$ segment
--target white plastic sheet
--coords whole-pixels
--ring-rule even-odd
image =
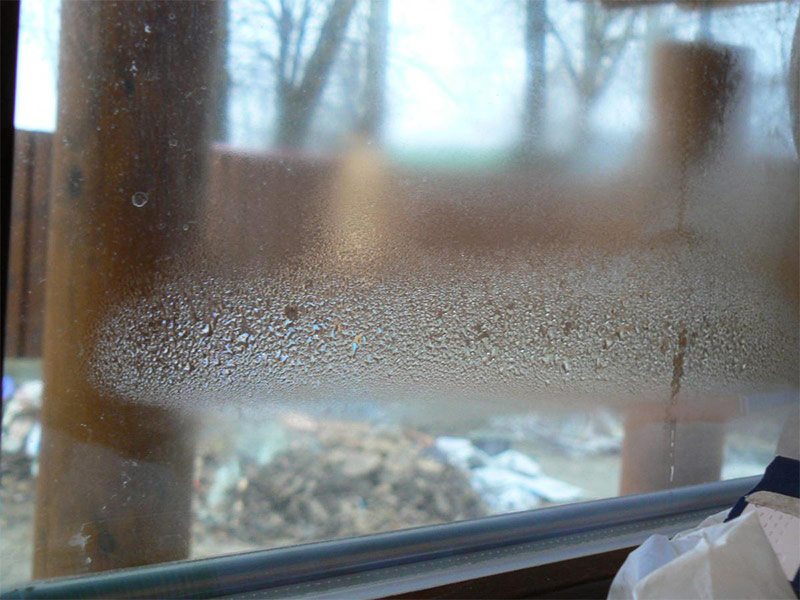
[[[677,535],[671,540],[661,535],[651,536],[628,557],[612,583],[608,598],[614,600],[677,599],[681,598],[704,599],[728,599],[777,598],[795,600],[795,596],[755,513],[747,514],[726,523],[720,522],[726,517],[726,511],[708,519],[695,529]]]
[[[580,499],[583,495],[581,488],[555,478],[545,475],[537,462],[521,452],[511,449],[491,455],[478,448],[469,439],[444,436],[436,439],[435,447],[448,463],[457,467],[469,476],[472,488],[480,495],[494,513],[503,513],[533,509],[545,502],[568,502]]]
[[[443,436],[436,439],[435,443],[435,447],[445,458],[447,462],[466,472],[473,468],[485,465],[489,460],[489,456],[481,450],[473,445],[468,439],[448,436]]]

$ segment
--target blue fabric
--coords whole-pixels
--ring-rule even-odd
[[[740,498],[729,513],[726,522],[741,515],[747,504],[745,496],[758,491],[769,491],[796,498],[800,498],[800,462],[786,457],[777,456],[767,468],[764,475],[757,485],[744,496]]]
[[[2,400],[4,401],[11,397],[15,390],[15,385],[14,381],[12,377],[8,375],[3,375],[2,382]]]

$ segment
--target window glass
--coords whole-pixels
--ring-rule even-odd
[[[761,474],[798,407],[798,163],[790,109],[791,50],[800,8],[791,1],[714,5],[703,10],[664,3],[474,0],[234,0],[223,2],[47,2],[22,3],[17,93],[13,209],[3,390],[0,571],[4,583],[339,538]]]

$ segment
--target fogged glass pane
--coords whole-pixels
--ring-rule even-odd
[[[58,51],[58,10],[23,2],[4,401],[0,522],[3,583],[365,534],[760,474],[776,453],[791,452],[798,408],[798,166],[791,112],[791,52],[799,8],[789,1],[694,10],[669,3],[521,2],[346,0],[319,1],[232,0],[227,3],[76,3],[63,6]],[[55,132],[44,108],[59,105]]]

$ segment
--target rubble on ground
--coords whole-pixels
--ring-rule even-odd
[[[544,474],[536,460],[510,447],[513,436],[491,435],[473,439],[444,436],[436,438],[411,429],[373,423],[316,419],[304,413],[285,413],[281,419],[236,421],[231,431],[216,420],[201,442],[195,464],[193,503],[193,529],[196,540],[209,536],[263,547],[366,534],[529,509],[548,504],[573,501],[583,497],[582,489]],[[3,498],[23,500],[32,496],[40,436],[41,381],[30,381],[16,387],[11,379],[4,381],[2,454]],[[514,423],[542,433],[542,422],[536,419],[517,419]],[[594,451],[609,451],[614,445],[608,434]],[[604,423],[609,434],[609,419],[593,417],[591,430]],[[574,449],[574,437],[560,436]],[[584,437],[587,427],[579,428]]]
[[[327,422],[303,440],[295,442],[265,465],[252,463],[244,466],[239,480],[229,493],[226,522],[216,522],[216,529],[224,529],[233,537],[257,544],[268,544],[277,539],[288,539],[297,542],[345,537],[422,525],[482,517],[489,512],[463,472],[430,454],[434,439],[414,431],[387,428],[377,429],[367,424]]]
[[[19,480],[36,474],[38,453],[41,436],[40,416],[43,384],[39,380],[28,381],[17,387],[11,377],[3,376],[3,404],[1,449],[3,454],[2,469],[3,478],[12,477]]]

